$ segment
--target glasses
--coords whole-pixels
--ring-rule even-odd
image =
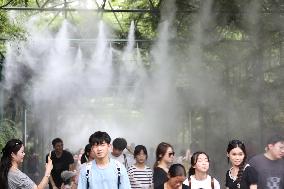
[[[169,158],[170,157],[175,155],[175,152],[170,152],[172,153],[168,153]]]

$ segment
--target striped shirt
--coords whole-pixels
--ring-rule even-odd
[[[152,185],[152,178],[153,176],[152,171],[150,167],[146,166],[145,167],[144,169],[138,168],[134,165],[133,165],[128,169],[128,173],[131,186],[132,189],[150,189]]]

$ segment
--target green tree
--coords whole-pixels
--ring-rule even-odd
[[[12,121],[7,119],[2,119],[4,120],[0,120],[0,149],[1,149],[5,146],[6,142],[12,138],[19,137],[19,134],[17,128],[16,130],[15,122]]]

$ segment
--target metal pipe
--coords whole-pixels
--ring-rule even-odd
[[[62,11],[75,12],[73,11],[82,12],[104,12],[108,13],[119,12],[140,13],[157,13],[161,12],[159,10],[141,9],[117,9],[113,10],[109,9],[100,9],[102,8],[96,9],[78,8],[49,8],[29,7],[2,7],[1,9],[3,10],[10,11],[14,10],[19,11],[51,11],[49,12],[56,11]]]

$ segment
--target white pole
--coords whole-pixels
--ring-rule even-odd
[[[193,143],[192,142],[192,113],[190,110],[189,115],[189,144]]]
[[[27,137],[27,120],[26,122],[27,118],[26,120],[27,116],[27,111],[25,107],[24,112],[24,143],[26,146],[27,139],[26,141]]]

